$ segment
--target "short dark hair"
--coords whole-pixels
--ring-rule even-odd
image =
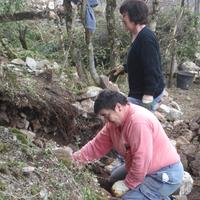
[[[108,90],[107,89],[102,91],[101,91],[97,97],[94,104],[94,111],[97,115],[102,109],[109,109],[114,110],[117,103],[120,103],[122,105],[126,105],[128,101],[126,97],[120,93],[116,91]]]
[[[141,0],[125,0],[120,7],[120,13],[123,14],[127,13],[129,17],[131,22],[133,22],[137,24],[147,24],[148,22],[148,15],[149,13],[148,8],[145,2]]]

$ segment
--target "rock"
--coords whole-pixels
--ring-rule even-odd
[[[194,131],[200,128],[200,125],[199,124],[195,122],[192,122],[188,125],[190,126],[190,130]]]
[[[86,98],[92,98],[97,96],[102,90],[103,89],[98,87],[92,86],[91,86],[87,88],[87,92],[85,94]]]
[[[45,188],[44,188],[40,191],[39,195],[40,193],[40,198],[44,200],[48,200],[48,197],[49,193],[47,189]]]
[[[158,111],[162,112],[160,113],[164,113],[164,114],[167,119],[167,120],[172,121],[180,120],[183,114],[181,111],[174,108],[172,108],[163,104],[162,103],[158,109]]]
[[[199,70],[200,72],[200,67],[199,67],[194,63],[190,61],[187,61],[185,62],[178,67],[178,70],[183,71],[189,72],[193,73],[198,74]]]
[[[94,101],[90,99],[85,99],[87,100],[83,100],[81,103],[82,109],[87,112],[93,113],[94,111]]]
[[[39,69],[47,69],[50,64],[51,63],[47,60],[44,60],[37,62],[36,68]]]
[[[30,175],[35,169],[35,167],[29,166],[27,167],[22,168],[22,172],[26,175]]]
[[[32,70],[30,71],[35,71],[36,70],[37,62],[33,59],[29,57],[27,57],[26,60],[26,64],[29,68],[30,69]]]
[[[23,113],[21,111],[20,116],[24,119],[26,119],[28,117]]]
[[[55,155],[58,160],[62,160],[68,162],[66,163],[70,165],[72,160],[71,155],[72,157],[73,151],[69,146],[64,146],[66,147],[61,147],[52,149],[52,151]]]
[[[13,60],[12,59],[11,63],[17,65],[21,65],[26,66],[26,64],[22,59],[18,58]]]
[[[37,119],[33,120],[31,122],[32,127],[34,132],[37,132],[42,129],[42,127],[39,120]]]
[[[183,132],[185,133],[182,133],[183,135],[189,142],[193,139],[194,135],[194,134],[191,130],[187,129]]]
[[[176,139],[177,145],[176,143],[177,148],[181,146],[182,145],[186,144],[190,144],[190,142],[183,136],[179,136],[181,137],[178,137],[177,141]]]
[[[189,144],[182,144],[184,145],[180,145],[180,150],[186,155],[194,155],[194,154],[196,151],[196,146],[192,144],[187,145]]]
[[[181,111],[181,109],[179,105],[177,105],[179,104],[174,101],[171,101],[170,106],[171,107],[176,109],[177,110]]]
[[[122,163],[119,159],[115,159],[113,162],[108,165],[107,165],[104,167],[107,172],[111,174],[112,171],[116,168],[122,164]]]
[[[6,113],[4,112],[0,112],[0,125],[6,126],[7,125],[11,122],[10,121]]]
[[[191,101],[192,99],[188,96],[187,95],[186,100]]]
[[[176,109],[172,108],[170,109],[170,113],[166,116],[168,120],[173,121],[181,119],[183,114],[182,112]]]
[[[189,164],[192,170],[193,175],[198,176],[200,176],[200,151],[196,153],[195,156],[195,160],[191,161],[191,163]]]
[[[189,165],[188,160],[186,155],[179,151],[179,154],[181,158],[181,161],[184,167],[184,169],[188,171],[189,169]]]
[[[18,118],[16,122],[16,127],[20,129],[25,129],[27,127],[27,123],[28,121],[26,119]]]
[[[183,123],[185,121],[183,120],[178,120],[174,121],[173,125],[176,126],[177,126]]]
[[[180,198],[181,196],[185,196],[191,193],[193,186],[193,182],[194,182],[191,176],[188,172],[184,172],[183,182],[182,182],[179,193]]]

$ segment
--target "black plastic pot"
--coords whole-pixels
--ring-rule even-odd
[[[192,83],[194,79],[194,76],[195,74],[188,72],[183,71],[179,71],[178,73],[177,71],[177,87],[183,89],[188,90]]]

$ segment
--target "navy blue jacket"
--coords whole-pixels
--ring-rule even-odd
[[[127,63],[125,69],[128,74],[129,92],[128,96],[139,99],[142,99],[143,95],[151,95],[155,98],[161,94],[165,87],[161,64],[160,48],[156,37],[154,33],[148,28],[144,27],[139,33],[134,41],[131,45],[128,54]]]

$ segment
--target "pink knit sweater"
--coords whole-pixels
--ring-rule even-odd
[[[107,122],[100,132],[90,141],[78,151],[73,154],[73,159],[78,162],[83,163],[87,163],[92,161],[101,157],[107,153],[113,148],[121,155],[125,158],[125,162],[128,173],[125,179],[125,184],[130,188],[134,188],[141,183],[142,183],[146,175],[154,172],[164,167],[177,162],[180,158],[176,150],[172,145],[170,141],[157,118],[149,111],[139,106],[135,105],[131,105],[127,104],[128,108],[124,118],[123,124],[119,127],[117,127],[112,123]]]

